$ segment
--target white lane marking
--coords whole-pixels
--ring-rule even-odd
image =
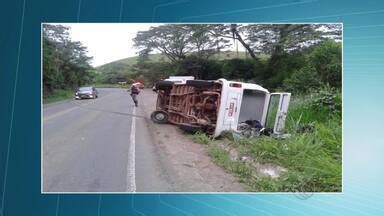
[[[127,175],[126,184],[126,191],[129,192],[134,192],[136,191],[135,174],[135,144],[136,124],[136,116],[135,118],[136,113],[136,109],[134,106],[132,113],[132,121],[130,135],[130,143],[128,153]]]

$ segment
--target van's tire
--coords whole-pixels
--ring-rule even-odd
[[[213,86],[214,84],[215,83],[211,81],[197,80],[187,80],[186,83],[186,85],[192,86],[196,88],[208,88]]]
[[[156,89],[161,90],[168,90],[172,88],[174,84],[172,81],[158,81],[157,83],[156,81],[155,87]]]
[[[151,113],[151,117],[150,115],[152,121],[159,124],[164,124],[168,122],[168,114],[167,112],[158,110],[159,111],[155,111]]]
[[[198,125],[194,125],[186,123],[180,123],[179,126],[179,128],[188,133],[194,134],[198,132],[201,132],[202,131],[202,127]]]

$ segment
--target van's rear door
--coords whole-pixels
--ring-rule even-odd
[[[268,101],[268,109],[266,118],[265,123],[265,127],[268,128],[273,128],[273,132],[276,134],[280,134],[283,133],[284,126],[287,114],[289,104],[291,95],[291,93],[287,93],[283,92],[285,93],[273,93],[269,94]]]

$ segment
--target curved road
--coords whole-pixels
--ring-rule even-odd
[[[164,174],[163,169],[147,128],[141,107],[135,108],[128,92],[123,89],[99,89],[99,98],[94,100],[73,100],[45,105],[43,111],[42,178],[42,186],[43,192],[114,192],[153,191],[157,192],[174,191],[168,177]]]

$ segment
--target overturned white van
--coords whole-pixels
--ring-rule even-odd
[[[171,123],[179,125],[182,129],[193,132],[201,130],[211,134],[216,137],[221,135],[223,131],[234,131],[240,133],[246,128],[255,130],[259,132],[267,128],[275,134],[282,134],[287,114],[291,93],[271,93],[266,89],[261,86],[256,84],[233,81],[229,81],[225,79],[220,79],[215,81],[195,80],[186,80],[186,82],[178,84],[170,81],[161,81],[156,84],[158,95],[156,109],[151,115],[151,119],[157,123]]]

